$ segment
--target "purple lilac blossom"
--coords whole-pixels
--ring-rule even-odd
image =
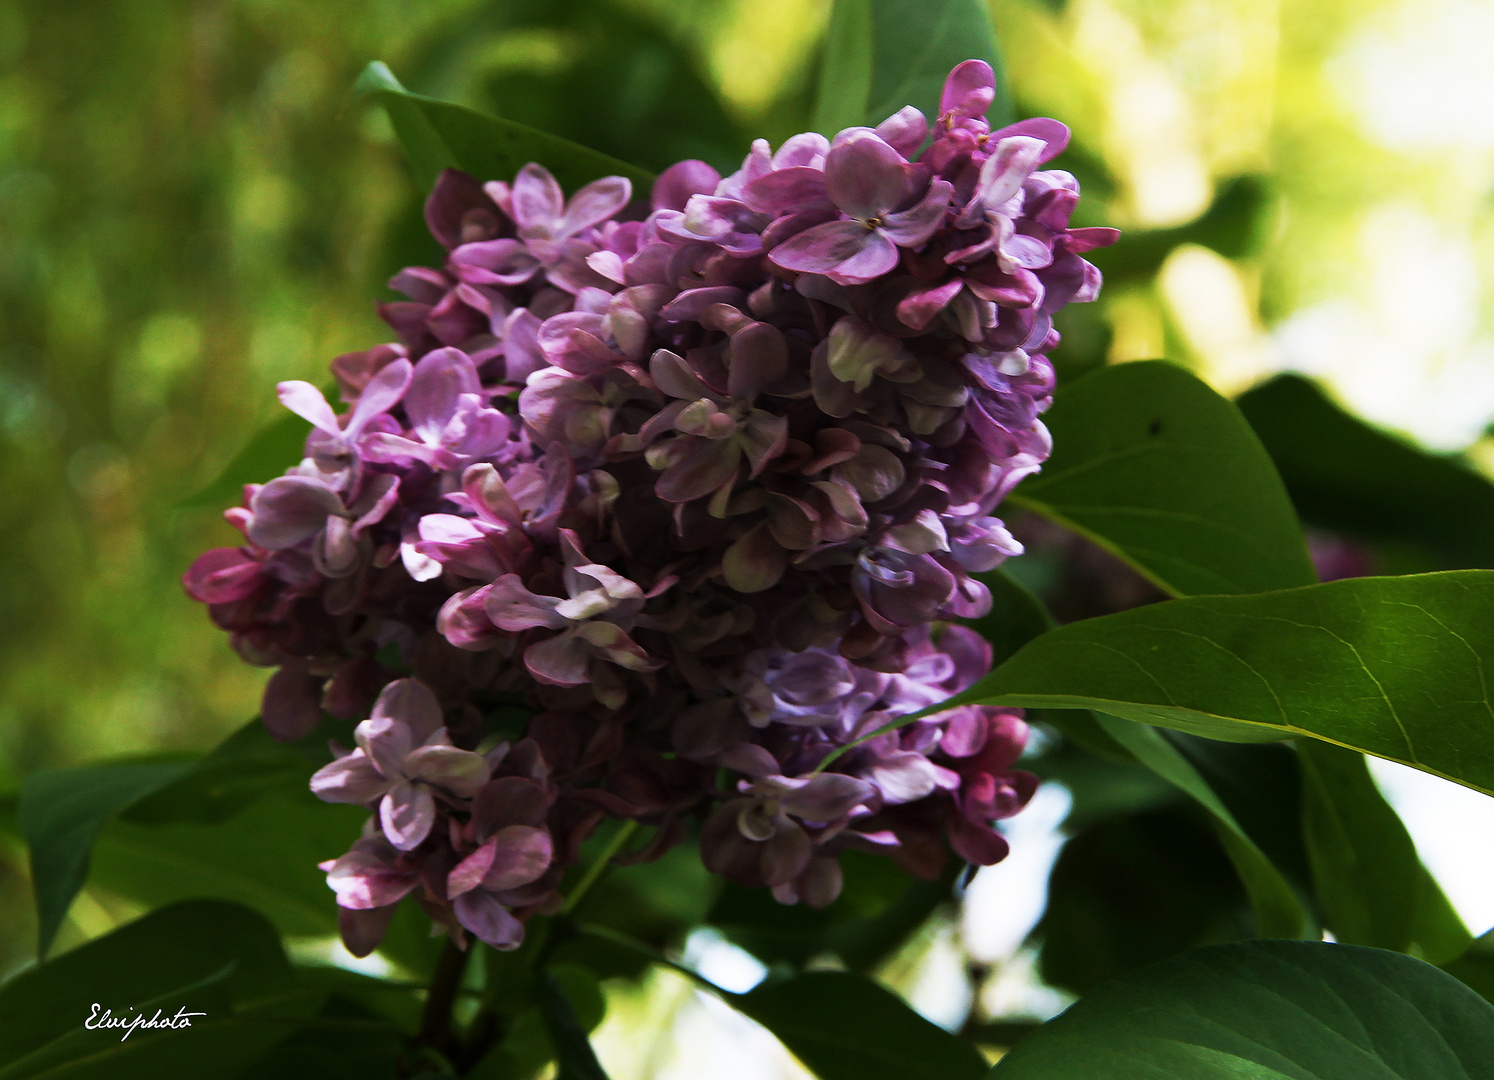
[[[910,107],[873,128],[755,143],[739,171],[724,178],[704,162],[681,161],[656,180],[645,215],[624,178],[602,178],[567,199],[543,166],[528,164],[510,184],[446,171],[426,204],[426,222],[448,253],[444,267],[404,269],[390,284],[410,299],[380,307],[399,340],[333,361],[345,415],[306,382],[282,383],[281,400],[313,425],[303,461],[226,513],[245,543],[203,554],[185,580],[248,662],[278,668],[265,689],[263,722],[281,740],[306,736],[326,713],[363,722],[311,785],[322,799],[368,806],[371,823],[346,855],[325,864],[348,947],[360,956],[377,947],[396,905],[409,896],[454,938],[516,948],[530,914],[558,910],[562,877],[588,835],[608,816],[654,828],[635,860],[656,857],[697,830],[704,865],[736,883],[769,887],[782,903],[830,904],[840,890],[839,852],[884,852],[915,875],[934,876],[948,854],[990,865],[1008,850],[994,823],[1021,810],[1037,781],[1014,767],[1027,735],[1020,711],[963,706],[860,740],[973,684],[990,666],[987,643],[952,621],[986,614],[991,597],[977,576],[1022,551],[994,510],[1048,455],[1054,311],[1096,297],[1101,276],[1081,253],[1115,240],[1115,230],[1068,228],[1079,189],[1071,174],[1043,167],[1068,141],[1063,124],[1033,119],[993,132],[982,115],[994,95],[990,67],[972,60],[951,72],[934,124]],[[483,722],[500,694],[528,701],[535,715],[517,741],[486,745]]]

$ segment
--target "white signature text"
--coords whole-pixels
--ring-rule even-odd
[[[87,1030],[112,1029],[124,1029],[120,1041],[124,1041],[138,1028],[146,1030],[159,1029],[180,1030],[190,1028],[192,1018],[205,1016],[206,1012],[188,1012],[182,1006],[175,1015],[164,1015],[158,1008],[153,1016],[148,1017],[143,1013],[134,1013],[132,1006],[129,1015],[114,1016],[111,1009],[104,1008],[98,1003],[93,1003],[90,1015],[84,1025]]]

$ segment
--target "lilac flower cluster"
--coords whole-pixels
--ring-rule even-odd
[[[325,712],[362,720],[356,743],[312,779],[317,795],[375,811],[364,836],[327,868],[353,953],[374,949],[397,903],[408,894],[452,934],[513,948],[530,913],[556,910],[563,872],[605,816],[654,827],[637,860],[656,856],[698,828],[704,864],[727,879],[820,907],[838,895],[842,850],[884,852],[918,875],[936,874],[949,848],[975,864],[998,862],[1007,846],[992,824],[1026,804],[1036,780],[1013,767],[1026,736],[1019,713],[976,707],[949,710],[859,743],[820,771],[826,756],[973,683],[990,665],[986,642],[950,620],[984,615],[991,600],[977,576],[1022,550],[992,512],[1046,458],[1054,311],[1096,297],[1100,275],[1080,255],[1115,238],[1114,230],[1068,228],[1079,187],[1067,172],[1041,169],[1068,141],[1061,123],[1033,119],[993,132],[982,116],[994,96],[990,67],[972,60],[951,72],[934,126],[911,107],[873,128],[755,143],[739,171],[723,178],[701,161],[679,162],[656,180],[648,210],[630,210],[631,184],[618,176],[590,183],[568,200],[544,168],[528,164],[509,185],[445,172],[425,207],[428,225],[448,251],[445,267],[405,269],[391,283],[410,299],[380,309],[400,341],[334,360],[344,416],[306,382],[282,383],[281,401],[312,424],[304,461],[227,513],[246,543],[200,556],[185,581],[249,662],[279,667],[265,689],[263,721],[279,739],[304,737]],[[519,694],[536,711],[520,738],[481,751],[486,717]]]

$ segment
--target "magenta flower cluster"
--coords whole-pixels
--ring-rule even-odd
[[[1114,230],[1068,228],[1079,188],[1069,173],[1042,168],[1068,141],[1061,123],[1037,119],[992,132],[982,115],[994,96],[990,67],[972,60],[951,72],[935,125],[909,107],[878,126],[754,145],[738,172],[723,178],[701,161],[680,162],[658,178],[645,211],[624,178],[599,179],[567,198],[545,168],[528,164],[509,185],[445,172],[425,207],[428,225],[449,253],[443,268],[407,268],[391,282],[410,299],[380,309],[400,340],[333,361],[346,414],[302,381],[281,384],[281,401],[312,424],[304,461],[227,512],[246,542],[200,556],[185,581],[249,662],[279,667],[265,690],[263,721],[282,740],[311,733],[323,712],[357,719],[356,743],[312,779],[317,795],[374,811],[365,835],[327,869],[353,953],[376,948],[396,904],[409,895],[452,934],[513,948],[530,913],[554,911],[581,844],[607,816],[653,827],[634,859],[652,858],[697,831],[705,866],[739,884],[770,887],[781,902],[827,905],[840,891],[839,852],[884,852],[917,875],[937,874],[949,848],[971,863],[994,864],[1007,850],[993,823],[1023,807],[1036,781],[1014,767],[1027,733],[1019,713],[978,707],[951,709],[858,744],[821,769],[828,755],[973,683],[990,665],[986,642],[952,621],[986,614],[991,599],[979,576],[1021,550],[993,511],[1047,456],[1054,312],[1097,295],[1099,275],[1081,253],[1114,240]],[[535,713],[524,729],[488,748],[484,725],[502,704],[523,700]]]

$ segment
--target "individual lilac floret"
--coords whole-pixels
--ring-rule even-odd
[[[470,798],[487,781],[491,769],[482,755],[453,746],[442,720],[442,710],[430,690],[412,678],[392,682],[381,694],[370,717],[355,728],[358,748],[319,770],[311,779],[312,791],[326,801],[369,805],[378,799],[380,824],[388,841],[401,851],[411,851],[424,841],[435,824],[437,797]]]

